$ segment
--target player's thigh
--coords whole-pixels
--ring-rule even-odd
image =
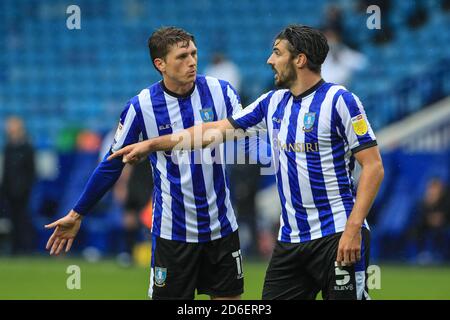
[[[240,248],[238,230],[226,236],[205,244],[203,249],[197,290],[199,294],[206,294],[216,298],[225,297],[235,297],[242,294],[244,288],[243,279],[244,273]]]
[[[153,252],[149,296],[153,299],[193,299],[195,294],[195,290],[197,283],[197,279],[199,271],[199,263],[202,245],[197,243],[187,243],[159,238],[160,237],[156,237],[152,240],[155,242]]]
[[[320,288],[310,275],[305,270],[302,265],[302,252],[300,244],[290,244],[277,242],[274,249],[266,274],[264,284],[262,296],[262,300],[273,300],[277,299],[286,300],[314,300]]]
[[[335,261],[336,259],[339,237],[335,241],[334,247],[331,254],[327,256],[325,262],[329,267],[326,277],[326,281],[323,286],[322,293],[324,299],[337,300],[364,300],[369,299],[367,284],[367,268],[369,264],[370,248],[370,232],[364,228],[362,230],[361,256],[361,260],[355,264],[350,266],[338,267]]]

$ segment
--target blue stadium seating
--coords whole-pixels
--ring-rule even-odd
[[[35,143],[39,147],[55,145],[55,141],[42,137],[38,122],[50,132],[56,132],[66,125],[83,125],[87,117],[95,130],[108,130],[115,121],[124,103],[141,89],[158,79],[158,74],[152,70],[146,47],[146,40],[151,31],[162,25],[178,25],[186,28],[196,35],[199,48],[200,70],[205,67],[213,52],[219,50],[225,51],[241,68],[244,78],[244,93],[253,99],[268,87],[272,74],[265,65],[272,38],[285,24],[293,22],[321,26],[326,6],[333,2],[328,0],[304,1],[259,1],[257,5],[251,0],[209,1],[153,1],[137,0],[132,2],[90,1],[78,1],[81,11],[81,30],[67,30],[66,25],[66,2],[59,0],[48,2],[29,0],[5,0],[0,2],[0,31],[5,41],[1,41],[0,60],[0,98],[2,118],[13,113],[25,116]],[[351,35],[353,43],[371,59],[371,67],[358,73],[350,87],[363,99],[373,94],[393,87],[409,75],[422,72],[440,60],[450,56],[450,42],[449,13],[441,12],[440,1],[429,0],[422,2],[429,13],[428,23],[414,31],[406,26],[407,15],[414,9],[411,1],[394,1],[388,22],[396,29],[393,41],[380,47],[371,44],[372,31],[364,28],[367,17],[364,12],[358,12],[346,2],[340,2],[344,9],[344,25],[346,39]],[[106,102],[115,104],[116,112],[108,113],[106,119],[102,106]],[[382,114],[373,127],[378,128],[393,120]],[[59,122],[47,117],[46,114],[58,114]],[[0,136],[0,146],[5,142]],[[41,108],[47,110],[44,115]]]
[[[2,0],[0,6],[0,130],[3,130],[4,120],[8,115],[16,114],[24,118],[34,144],[39,148],[54,148],[62,131],[70,128],[88,128],[102,133],[116,126],[119,114],[128,99],[159,78],[150,61],[147,46],[147,38],[155,28],[165,25],[176,25],[187,29],[195,35],[199,49],[199,69],[203,70],[215,51],[224,51],[241,69],[243,78],[243,93],[253,99],[266,90],[272,81],[272,72],[265,64],[271,50],[270,45],[276,33],[289,23],[301,23],[318,27],[322,25],[325,7],[337,1],[326,0],[305,1],[279,0],[229,0],[223,1],[201,0],[136,0],[132,1],[86,0],[76,1],[81,9],[81,30],[67,30],[66,25],[66,1]],[[344,37],[368,57],[371,66],[356,73],[354,80],[348,87],[358,95],[364,103],[374,128],[379,129],[405,115],[416,111],[443,94],[450,95],[450,12],[442,12],[440,0],[425,0],[421,2],[428,13],[428,21],[414,30],[407,26],[408,15],[414,10],[413,1],[392,1],[392,10],[386,20],[394,29],[393,40],[378,46],[372,42],[375,31],[365,28],[367,16],[364,12],[357,12],[351,1],[338,1],[343,8]],[[386,178],[375,206],[380,213],[375,227],[381,237],[401,237],[412,215],[414,203],[419,200],[428,177],[436,173],[449,181],[448,158],[387,154],[383,156],[386,169]],[[55,192],[64,189],[66,196],[62,201],[57,213],[61,214],[72,205],[96,160],[88,155],[72,169],[73,159],[60,159],[61,172],[73,172],[70,177],[64,176],[53,182],[39,182],[36,188],[47,193],[36,193],[33,202],[36,206],[46,199],[56,199]],[[90,238],[97,234],[98,226],[106,222],[100,217],[86,228],[85,245],[94,240],[107,249],[104,233],[97,239]],[[418,171],[410,164],[433,163],[439,172]],[[442,92],[438,92],[431,82],[441,76]],[[438,74],[433,74],[436,65],[447,69]],[[0,133],[0,148],[4,143],[4,135]],[[38,219],[34,224],[41,226],[43,221]],[[113,223],[106,228],[112,231],[115,227]],[[42,243],[48,234],[41,234]],[[64,184],[64,179],[70,180],[70,184]],[[400,98],[397,91],[405,92]]]

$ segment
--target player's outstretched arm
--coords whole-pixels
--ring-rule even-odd
[[[189,150],[203,148],[224,142],[224,141],[244,134],[237,131],[227,119],[197,125],[192,127],[170,135],[166,135],[129,145],[113,153],[107,158],[110,160],[123,156],[123,162],[126,163],[134,164],[140,161],[152,152],[159,151],[170,151],[176,149],[181,150]]]
[[[82,216],[73,210],[71,210],[66,216],[52,223],[44,226],[47,229],[54,229],[53,233],[47,242],[46,249],[50,251],[50,255],[57,255],[62,252],[65,246],[65,252],[69,251],[76,236],[80,228]]]

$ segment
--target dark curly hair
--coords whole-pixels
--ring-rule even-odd
[[[302,25],[293,24],[288,26],[276,36],[275,40],[287,40],[289,43],[288,49],[293,58],[302,52],[307,58],[307,65],[308,69],[316,73],[320,73],[322,65],[329,51],[329,47],[326,39],[322,32],[311,27]]]

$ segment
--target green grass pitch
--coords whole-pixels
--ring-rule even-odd
[[[95,263],[90,263],[83,260],[66,257],[37,257],[25,258],[0,258],[0,300],[11,299],[147,299],[147,293],[149,282],[149,269],[145,267],[120,268],[113,260],[105,260]],[[370,294],[373,299],[450,299],[450,266],[444,267],[416,267],[393,265],[381,265],[381,290],[371,290]],[[267,266],[267,262],[258,262],[244,261],[245,291],[243,298],[247,300],[260,299],[265,271]],[[68,290],[66,284],[69,275],[66,271],[69,265],[79,265],[81,273],[80,281],[81,289]],[[197,299],[208,299],[208,296],[198,296]]]

